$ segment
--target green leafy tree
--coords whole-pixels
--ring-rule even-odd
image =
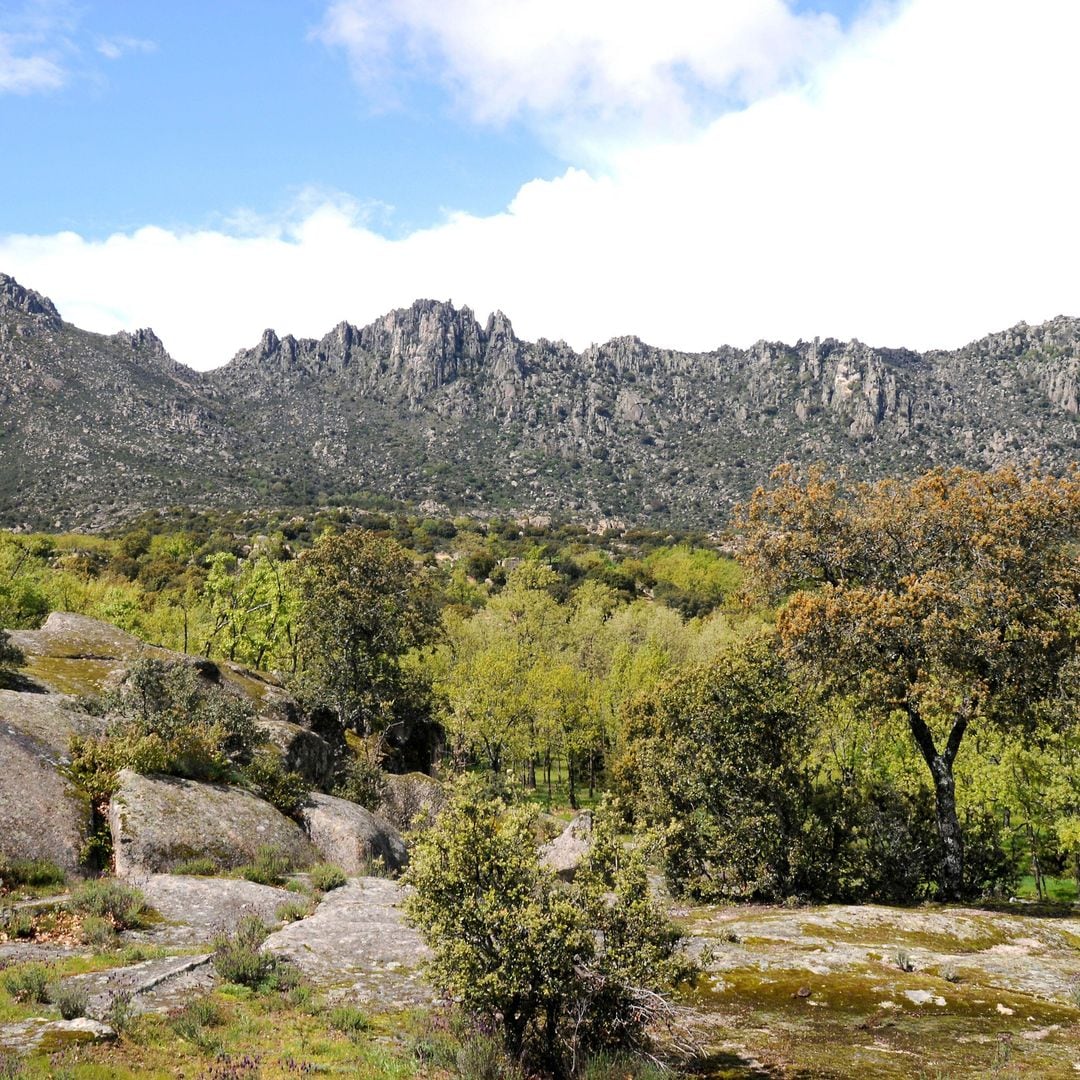
[[[1080,528],[1080,481],[1022,474],[1010,469],[984,474],[957,469],[931,472],[913,480],[885,480],[871,485],[841,486],[814,472],[804,484],[789,470],[779,474],[774,488],[758,491],[740,516],[744,562],[763,594],[775,598],[791,593],[777,620],[784,649],[824,691],[848,693],[864,712],[902,716],[933,783],[942,853],[941,887],[950,898],[964,892],[964,839],[957,811],[954,765],[969,730],[989,725],[1015,730],[1034,725],[1040,702],[1055,693],[1063,670],[1076,651],[1077,616],[1080,611],[1080,571],[1074,547]]]
[[[23,663],[24,657],[21,651],[11,643],[6,630],[0,630],[0,688],[10,681],[13,670]]]
[[[429,972],[435,984],[473,1016],[501,1030],[509,1055],[558,1078],[571,1075],[592,1051],[640,1044],[666,988],[691,970],[678,954],[679,936],[653,905],[643,867],[633,857],[621,865],[613,858],[581,872],[581,881],[568,889],[557,886],[553,875],[539,866],[532,815],[523,808],[508,808],[468,780],[458,785],[449,805],[417,844],[407,876],[415,891],[408,901],[409,914],[433,949]]]
[[[338,535],[326,534],[297,559],[297,585],[299,600],[296,623],[302,687],[306,695],[332,708],[342,725],[363,735],[385,730],[409,707],[416,690],[403,673],[401,660],[406,651],[429,642],[435,635],[436,611],[427,579],[407,551],[394,541],[357,528]]]

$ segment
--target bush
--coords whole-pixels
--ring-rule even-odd
[[[183,875],[212,877],[218,875],[221,871],[221,867],[213,858],[206,856],[190,858],[174,864],[169,872],[175,875]]]
[[[309,875],[312,885],[321,892],[328,892],[347,884],[347,877],[342,869],[334,864],[325,863],[312,866],[309,871]]]
[[[462,1080],[526,1080],[526,1074],[520,1065],[509,1057],[502,1041],[495,1035],[478,1032],[469,1036],[465,1039],[455,1055],[455,1065]]]
[[[63,1019],[70,1020],[85,1016],[89,998],[88,991],[85,986],[71,982],[62,982],[50,986],[47,991],[49,1000],[58,1007]]]
[[[205,1052],[213,1052],[219,1048],[220,1044],[218,1040],[208,1035],[206,1029],[220,1026],[223,1022],[223,1016],[217,1004],[208,995],[191,1000],[170,1016],[170,1025],[176,1034]]]
[[[406,880],[416,889],[407,902],[409,914],[433,951],[429,970],[436,986],[474,1018],[480,1031],[499,1031],[509,1059],[563,1076],[569,1063],[604,1049],[637,1048],[644,1042],[646,1024],[668,1011],[662,993],[695,970],[678,952],[679,936],[655,906],[640,857],[619,851],[610,809],[599,812],[594,823],[594,857],[580,868],[572,886],[564,887],[539,866],[533,821],[524,807],[509,809],[470,781],[462,781],[434,827],[418,842]]]
[[[9,939],[28,939],[33,937],[35,933],[35,924],[33,916],[28,911],[12,911],[4,917],[0,927]]]
[[[375,811],[383,799],[387,786],[382,769],[362,753],[355,753],[340,766],[333,792],[336,796],[354,802],[370,811]]]
[[[314,904],[309,900],[289,900],[279,905],[275,912],[275,917],[278,921],[287,923],[302,920],[312,913]]]
[[[69,771],[76,783],[96,799],[103,799],[115,790],[117,772],[126,767],[142,773],[163,773],[200,780],[227,780],[232,769],[249,760],[260,739],[253,710],[247,702],[204,679],[195,668],[185,664],[171,664],[155,659],[140,659],[133,664],[122,686],[104,698],[104,709],[114,718],[104,738],[72,738]]]
[[[283,959],[260,948],[268,935],[267,927],[255,916],[244,916],[233,933],[219,935],[214,941],[213,963],[218,976],[222,981],[239,985],[257,991],[279,990],[288,991],[298,984],[297,971]]]
[[[7,888],[20,885],[35,887],[57,886],[63,885],[66,879],[64,871],[55,864],[47,860],[10,859],[0,853],[0,886]]]
[[[143,925],[150,910],[145,898],[140,890],[115,879],[105,878],[83,882],[73,893],[67,905],[71,911],[108,919],[118,931]]]
[[[369,1027],[369,1022],[365,1014],[358,1007],[348,1004],[341,1004],[331,1009],[328,1015],[328,1023],[331,1028],[355,1039]]]
[[[252,761],[243,768],[242,773],[244,780],[257,795],[288,816],[296,818],[307,803],[311,787],[300,774],[286,770],[279,755],[275,750],[265,749],[256,753]]]
[[[81,929],[81,937],[83,942],[98,952],[108,951],[115,946],[117,939],[116,929],[109,919],[91,914],[83,919]]]
[[[31,1003],[44,1003],[48,1001],[49,969],[40,964],[32,963],[14,968],[3,973],[2,979],[5,990],[16,1002]]]
[[[237,868],[237,873],[247,880],[263,885],[280,886],[292,868],[289,859],[277,848],[270,845],[262,845],[257,849],[255,862]]]
[[[107,1023],[116,1031],[118,1035],[122,1035],[130,1029],[135,1016],[132,991],[122,990],[116,993],[111,1002],[105,1018]]]

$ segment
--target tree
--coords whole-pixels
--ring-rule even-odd
[[[956,805],[954,766],[967,732],[976,724],[1016,728],[1034,724],[1040,702],[1056,691],[1063,667],[1075,653],[1080,574],[1073,545],[1080,531],[1080,479],[1021,474],[1013,468],[982,474],[960,469],[931,471],[913,481],[894,479],[852,486],[827,481],[816,471],[803,483],[788,469],[781,471],[772,490],[759,489],[737,518],[743,534],[743,561],[759,588],[772,599],[790,593],[776,624],[788,656],[801,665],[825,692],[849,692],[863,710],[901,714],[932,779],[942,851],[942,891],[949,898],[964,891],[964,846]]]
[[[436,613],[428,582],[407,551],[394,541],[358,528],[338,535],[326,534],[297,559],[298,612],[296,617],[298,653],[302,670],[302,684],[314,698],[333,709],[342,725],[363,735],[385,730],[405,707],[411,688],[400,661],[407,650],[428,642],[434,635]]]
[[[818,884],[805,848],[815,833],[811,804],[811,781],[807,761],[812,738],[809,710],[789,678],[774,643],[762,636],[721,655],[711,664],[684,670],[652,694],[639,696],[628,708],[625,720],[628,745],[615,769],[620,788],[639,820],[656,830],[667,880],[675,893],[701,900],[733,899],[770,901],[813,892]]]
[[[468,778],[458,782],[448,806],[417,844],[406,879],[416,890],[407,902],[409,914],[433,950],[429,968],[433,982],[468,1013],[501,1031],[509,1055],[558,1078],[573,1074],[588,1053],[640,1044],[646,1025],[663,1005],[662,991],[693,971],[678,952],[679,936],[652,901],[644,868],[637,857],[622,855],[604,816],[599,814],[596,856],[580,870],[573,886],[559,887],[552,873],[539,866],[533,817],[524,807],[508,809]]]

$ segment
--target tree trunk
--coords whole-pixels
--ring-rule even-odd
[[[571,807],[575,811],[579,809],[576,795],[574,762],[572,754],[567,754],[567,761],[568,791],[569,802]]]
[[[955,788],[953,764],[969,720],[969,712],[966,708],[959,713],[950,732],[945,752],[939,753],[935,745],[932,733],[918,712],[909,707],[907,716],[913,737],[931,773],[935,791],[937,824],[943,851],[941,884],[944,898],[951,900],[959,899],[963,893],[964,850],[962,833],[956,809]]]

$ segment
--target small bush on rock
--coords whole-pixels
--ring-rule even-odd
[[[241,919],[233,933],[219,935],[214,942],[213,961],[216,973],[222,981],[239,985],[258,991],[277,990],[286,991],[296,987],[298,980],[295,970],[282,958],[261,949],[269,931],[257,916],[246,916]]]
[[[44,1003],[48,1001],[48,989],[50,972],[44,965],[33,963],[17,967],[3,973],[3,987],[16,1002],[31,1003]]]
[[[318,864],[310,868],[309,874],[312,885],[321,892],[328,892],[347,884],[347,877],[341,868],[333,864]]]
[[[47,991],[49,1000],[58,1007],[63,1019],[70,1020],[85,1016],[89,999],[89,995],[85,986],[70,982],[62,982],[51,985]]]
[[[0,853],[0,887],[7,889],[18,886],[42,887],[63,885],[65,881],[65,872],[53,863],[47,860],[9,859]]]
[[[108,919],[118,931],[142,926],[150,910],[142,891],[115,879],[86,880],[74,891],[68,904],[70,910],[87,915]]]
[[[237,868],[238,874],[245,879],[258,884],[273,886],[280,886],[292,867],[287,857],[276,847],[269,845],[262,845],[257,850],[254,862]]]
[[[268,749],[258,751],[251,761],[242,770],[243,779],[257,795],[288,816],[296,818],[307,803],[311,787],[299,773],[287,771],[276,751]]]

